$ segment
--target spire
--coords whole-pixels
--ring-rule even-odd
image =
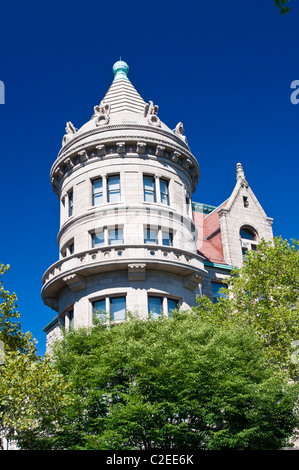
[[[119,79],[123,79],[128,80],[128,79],[127,75],[129,71],[129,67],[126,62],[122,61],[120,57],[120,60],[116,62],[113,66],[113,72],[115,76],[114,79],[114,81]]]
[[[125,62],[119,59],[113,66],[114,79],[108,91],[102,101],[111,106],[110,114],[116,114],[120,112],[127,112],[125,111],[141,114],[143,117],[145,103],[130,81],[127,76],[129,69],[129,65]]]
[[[245,177],[242,165],[241,163],[237,163],[236,172],[237,181],[239,179],[245,179]]]

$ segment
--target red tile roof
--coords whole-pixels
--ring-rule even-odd
[[[195,212],[193,213],[195,225],[196,225],[198,238],[197,241],[197,248],[200,254],[204,256],[207,261],[215,263],[223,264],[227,264],[224,259],[223,254],[223,249],[219,218],[218,209],[225,206],[227,201],[224,202],[224,203],[207,215],[201,212]]]

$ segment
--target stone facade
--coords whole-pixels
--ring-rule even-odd
[[[62,324],[66,327],[92,324],[95,312],[108,322],[124,321],[127,312],[135,313],[146,319],[151,314],[169,315],[175,306],[190,307],[196,303],[196,296],[205,294],[212,298],[218,295],[214,285],[219,286],[232,267],[241,265],[245,249],[253,249],[259,239],[272,239],[272,220],[267,217],[247,183],[241,165],[237,165],[237,183],[231,197],[218,208],[192,202],[191,198],[196,188],[200,174],[198,162],[191,152],[184,134],[183,125],[180,121],[174,130],[169,129],[158,117],[158,105],[144,102],[127,77],[129,66],[120,60],[113,67],[115,76],[111,86],[101,103],[95,107],[91,119],[78,130],[68,121],[60,152],[51,169],[51,183],[60,201],[59,260],[47,270],[43,277],[42,297],[45,303],[57,312],[56,316],[44,329],[47,333],[47,348],[58,337]]]

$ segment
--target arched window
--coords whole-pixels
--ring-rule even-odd
[[[258,242],[258,236],[256,232],[252,227],[244,226],[240,228],[240,235],[242,254],[243,260],[245,260],[246,254],[248,250],[256,250],[256,246]]]
[[[247,228],[241,228],[240,231],[240,236],[242,239],[251,240],[255,240],[256,238],[256,233],[254,231]]]

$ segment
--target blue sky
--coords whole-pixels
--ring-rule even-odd
[[[202,174],[193,200],[217,206],[230,195],[234,187],[236,164],[241,161],[248,181],[268,216],[274,218],[273,233],[287,239],[299,238],[298,201],[298,157],[299,105],[293,105],[290,100],[292,80],[299,80],[299,2],[291,0],[291,13],[282,18],[273,0],[191,1],[178,2],[169,0],[145,2],[115,0],[110,3],[91,0],[79,1],[17,2],[2,2],[0,35],[1,51],[0,79],[5,83],[5,104],[0,106],[1,208],[0,261],[12,267],[3,280],[6,288],[17,293],[23,331],[29,330],[37,340],[40,354],[45,352],[45,334],[42,329],[56,313],[44,305],[40,296],[42,275],[47,268],[58,259],[57,235],[59,227],[59,205],[49,180],[50,169],[60,149],[66,121],[71,121],[78,128],[91,118],[94,106],[100,102],[113,80],[112,65],[121,56],[130,66],[129,78],[144,100],[159,104],[159,116],[171,129],[182,120],[191,151],[199,161]]]

